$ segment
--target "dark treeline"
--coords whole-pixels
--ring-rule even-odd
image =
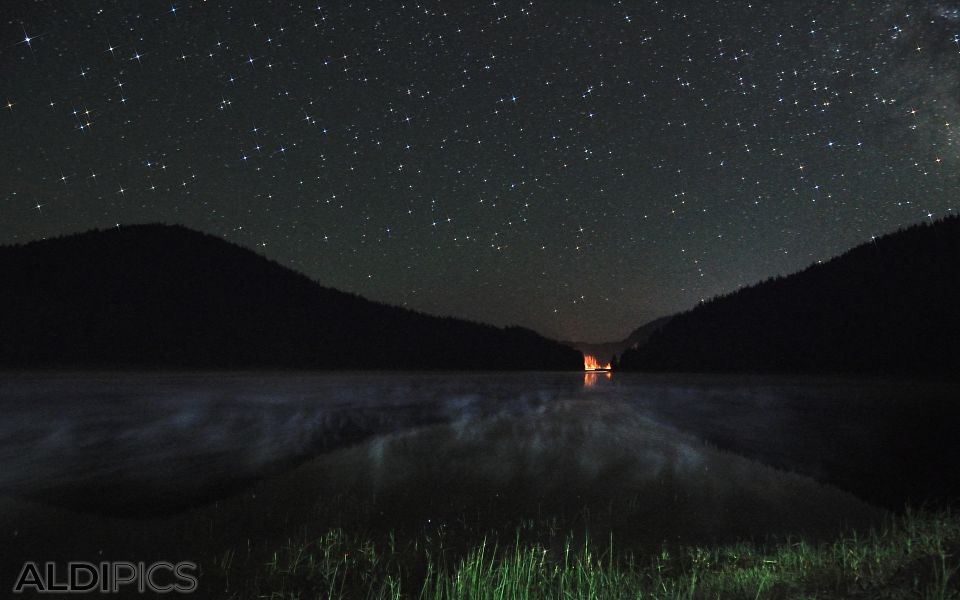
[[[310,279],[239,246],[179,226],[141,225],[106,231],[94,231],[56,239],[0,248],[0,368],[173,368],[474,369],[582,370],[582,354],[520,327],[500,328],[452,318],[435,317],[370,301],[320,285]]]
[[[705,303],[675,317],[637,348],[624,352],[618,367],[623,370],[692,372],[872,373],[956,377],[960,369],[960,217],[949,217],[934,223],[914,226],[861,245],[836,258],[787,277],[777,277]]]
[[[659,329],[670,320],[671,316],[665,316],[654,320],[632,331],[627,337],[620,341],[601,343],[579,342],[562,342],[588,355],[593,356],[601,362],[609,362],[614,366],[617,362],[617,357],[627,349],[640,345],[646,342],[653,333]]]

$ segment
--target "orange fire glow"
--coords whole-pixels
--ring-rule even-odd
[[[586,371],[584,374],[584,387],[592,387],[596,386],[599,380],[603,379],[608,380],[612,380],[612,373],[609,371]]]
[[[611,369],[610,363],[601,363],[595,356],[584,354],[584,371],[606,371]]]

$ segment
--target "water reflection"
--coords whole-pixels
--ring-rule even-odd
[[[396,462],[428,435],[438,436],[434,450],[420,444],[419,463],[457,464],[457,474],[512,473],[510,480],[520,487],[527,476],[539,489],[562,487],[626,494],[592,480],[591,472],[614,472],[629,465],[617,481],[637,486],[637,473],[652,472],[669,457],[698,456],[699,449],[688,440],[703,440],[768,464],[812,476],[893,508],[902,507],[908,493],[945,494],[958,487],[956,430],[960,425],[956,386],[918,386],[908,383],[727,378],[680,376],[651,377],[605,372],[553,374],[249,374],[241,375],[5,376],[0,379],[0,494],[60,503],[87,510],[136,512],[152,506],[171,510],[225,496],[261,478],[276,475],[316,456],[329,457],[369,445],[365,451],[384,459],[354,467],[357,473],[410,473]],[[668,440],[652,449],[652,440]]]
[[[599,381],[603,380],[610,381],[612,378],[612,372],[608,371],[597,371],[585,371],[583,383],[585,387],[589,388],[597,385]]]
[[[500,413],[394,432],[321,456],[279,479],[257,487],[255,501],[268,506],[285,506],[299,497],[349,498],[345,505],[363,507],[350,525],[389,530],[429,526],[444,529],[495,530],[501,527],[511,528],[525,519],[554,520],[558,529],[576,530],[589,520],[592,535],[603,541],[609,534],[654,548],[665,540],[691,542],[724,541],[800,533],[813,537],[833,536],[842,527],[875,524],[882,513],[850,495],[805,477],[779,471],[711,446],[636,412],[627,403],[605,399],[567,398],[521,414]]]

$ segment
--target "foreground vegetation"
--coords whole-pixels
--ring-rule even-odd
[[[711,547],[663,547],[653,552],[619,552],[614,538],[601,545],[570,536],[558,547],[521,541],[536,525],[530,521],[518,528],[516,538],[508,545],[486,538],[467,551],[452,552],[446,547],[442,530],[401,543],[392,537],[378,543],[334,529],[315,540],[290,541],[263,558],[240,548],[228,550],[204,566],[207,592],[238,599],[375,598],[471,599],[642,598],[660,599],[733,598],[960,598],[960,516],[950,512],[909,512],[864,535],[853,534],[816,545],[799,539],[765,544],[741,544]]]

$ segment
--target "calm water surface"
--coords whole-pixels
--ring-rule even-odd
[[[283,472],[307,460],[362,446],[371,463],[363,466],[372,478],[390,460],[421,443],[420,461],[447,455],[452,469],[509,472],[523,461],[524,476],[550,480],[549,469],[568,470],[570,460],[588,476],[604,469],[623,468],[623,448],[633,446],[630,469],[654,475],[666,461],[694,472],[702,462],[699,440],[767,465],[798,472],[840,487],[874,503],[896,506],[912,496],[944,496],[955,492],[957,476],[944,471],[957,461],[958,391],[955,385],[890,381],[605,374],[383,374],[4,375],[0,380],[0,494],[109,510],[145,506],[174,508],[228,494],[259,478]],[[443,438],[425,438],[427,431],[445,431]]]

